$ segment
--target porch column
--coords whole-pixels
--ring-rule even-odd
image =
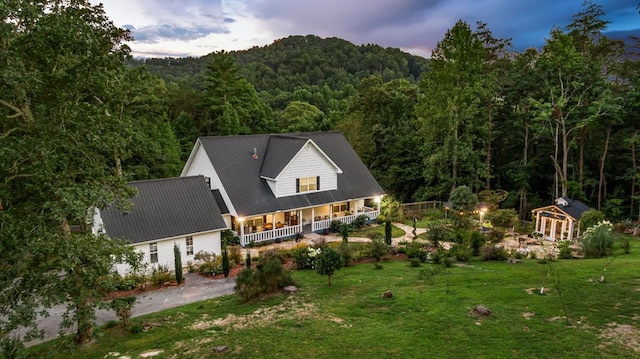
[[[276,227],[275,217],[275,213],[272,213],[272,237],[274,237],[273,233],[275,233]]]
[[[551,220],[550,237],[553,241],[555,241],[555,237],[556,227],[557,221],[555,220]]]
[[[238,218],[238,220],[240,224],[240,236],[241,242],[244,246],[244,218],[242,217],[240,218]]]
[[[311,231],[315,230],[314,229],[315,217],[315,209],[316,208],[312,207],[311,225]]]
[[[535,231],[542,232],[544,231],[540,230],[540,211],[539,211],[537,212],[536,213],[536,220]]]
[[[543,236],[543,238],[545,233],[547,220],[545,219],[541,221],[540,230],[540,234],[541,232]]]
[[[561,232],[561,240],[562,240],[566,239],[564,238],[567,227],[566,229],[566,220],[564,220],[562,221]]]
[[[329,219],[332,220],[333,218],[333,204],[331,204],[333,203],[329,204]]]
[[[299,220],[298,221],[298,225],[302,232],[304,231],[303,220],[302,214],[302,210],[298,210],[297,212]],[[313,221],[313,218],[312,219]]]

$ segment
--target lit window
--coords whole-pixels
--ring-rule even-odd
[[[348,211],[348,207],[347,203],[339,203],[333,205],[333,213],[344,212]]]
[[[193,238],[190,236],[186,238],[186,255],[193,255]]]
[[[296,182],[297,182],[297,191],[298,193],[303,192],[314,191],[319,190],[319,176],[314,176],[312,177],[306,177],[298,178]]]
[[[155,264],[153,263],[158,263],[158,254],[157,243],[151,243],[150,246],[150,263]]]

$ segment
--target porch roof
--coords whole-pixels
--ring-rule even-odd
[[[256,135],[213,137],[201,137],[199,140],[215,170],[238,215],[246,216],[314,206],[360,198],[364,198],[382,195],[384,191],[340,132],[315,132],[313,133],[303,133],[268,135]],[[265,161],[267,150],[285,153],[293,152],[301,142],[300,138],[307,140],[310,139],[343,171],[337,175],[337,189],[275,198],[265,179],[260,176],[265,173]],[[269,143],[274,135],[281,139],[288,136],[294,139],[290,142],[277,140],[273,143]],[[277,149],[273,146],[287,143],[286,148]],[[255,148],[257,158],[253,158]]]

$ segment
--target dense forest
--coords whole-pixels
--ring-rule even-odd
[[[504,190],[510,194],[501,206],[517,209],[522,218],[527,218],[532,207],[550,203],[555,197],[566,196],[580,200],[616,219],[635,218],[639,215],[637,180],[639,172],[637,158],[639,98],[637,88],[640,78],[638,59],[633,53],[637,39],[613,40],[604,35],[608,24],[601,6],[587,2],[581,12],[572,16],[572,22],[564,28],[551,28],[544,47],[518,52],[513,50],[509,39],[494,38],[488,24],[480,22],[473,26],[461,21],[453,25],[436,47],[430,61],[395,49],[370,45],[358,46],[336,38],[321,39],[315,36],[293,36],[278,40],[270,45],[242,51],[213,53],[199,58],[174,58],[135,60],[128,64],[135,68],[143,68],[166,81],[167,117],[186,157],[196,136],[281,132],[338,130],[344,134],[389,194],[401,201],[447,199],[452,189],[459,185],[467,185],[477,192],[484,190]]]
[[[608,24],[601,6],[588,2],[565,28],[551,28],[544,47],[515,53],[508,39],[494,38],[488,24],[478,23],[474,28],[461,20],[451,26],[428,60],[376,45],[356,46],[340,39],[294,36],[245,51],[214,53],[201,58],[132,60],[126,41],[132,40],[127,30],[115,26],[100,6],[85,0],[11,0],[0,5],[0,250],[0,350],[19,348],[21,342],[39,335],[35,322],[43,309],[58,304],[67,304],[66,327],[76,327],[76,341],[84,344],[92,338],[96,306],[119,284],[106,281],[115,263],[139,264],[140,257],[123,241],[86,229],[95,209],[114,204],[125,213],[130,207],[129,198],[135,194],[127,181],[178,175],[197,136],[336,130],[344,134],[390,196],[402,201],[446,199],[454,188],[464,185],[476,192],[509,193],[500,207],[517,209],[524,219],[532,208],[562,195],[582,200],[615,221],[639,216],[640,66],[636,52],[640,44],[639,38],[628,39],[634,49],[605,36]],[[13,329],[27,327],[26,337],[13,338]]]

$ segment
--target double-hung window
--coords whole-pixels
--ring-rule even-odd
[[[154,264],[157,263],[158,263],[158,252],[157,243],[151,243],[150,246],[150,263]]]
[[[299,193],[304,192],[315,191],[320,190],[320,176],[312,176],[310,177],[302,177],[296,179],[296,192]]]
[[[186,255],[193,255],[193,239],[191,236],[187,236],[189,237],[186,237]]]

